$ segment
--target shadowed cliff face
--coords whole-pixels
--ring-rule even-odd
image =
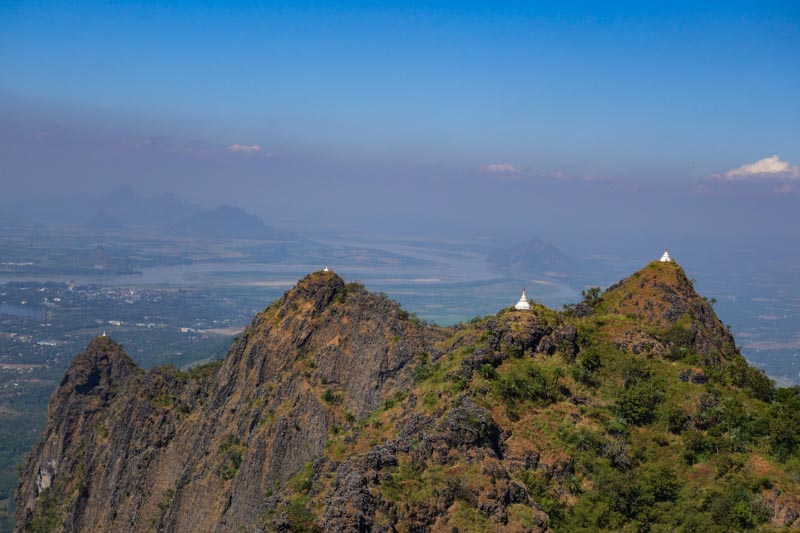
[[[142,372],[110,338],[96,338],[75,360],[52,397],[43,438],[25,462],[16,499],[18,526],[21,530],[157,531],[374,530],[539,531],[608,528],[647,524],[689,527],[674,517],[697,515],[712,524],[722,519],[700,503],[728,497],[711,493],[735,472],[748,492],[729,506],[777,526],[800,526],[799,489],[765,442],[793,442],[783,429],[753,423],[752,435],[724,426],[726,413],[737,412],[736,424],[769,417],[774,391],[762,375],[744,364],[729,333],[676,264],[652,264],[608,290],[581,313],[559,313],[535,304],[531,311],[504,310],[494,316],[446,329],[421,324],[390,300],[324,271],[310,275],[258,315],[232,346],[223,361],[185,373],[167,367]],[[750,463],[739,457],[718,459],[719,450],[752,450]],[[653,472],[668,486],[648,493]],[[775,412],[790,421],[794,410]],[[604,489],[626,492],[606,498]],[[747,477],[770,479],[768,487]],[[746,529],[747,523],[731,522],[733,528]]]
[[[85,487],[82,479],[76,479],[74,473],[82,468],[83,461],[92,453],[89,447],[98,429],[103,424],[109,409],[117,397],[117,392],[130,386],[129,381],[136,381],[137,370],[134,363],[125,355],[120,346],[107,337],[98,337],[88,345],[85,352],[76,357],[59,385],[52,395],[48,415],[49,420],[44,439],[33,451],[26,465],[25,475],[21,477],[21,485],[16,505],[28,509],[36,504],[56,506],[55,501],[65,494],[73,501],[68,507],[69,515],[79,514],[85,495]]]

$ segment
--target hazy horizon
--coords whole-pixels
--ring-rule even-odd
[[[238,205],[274,226],[482,236],[512,241],[535,235],[572,247],[615,246],[617,240],[651,242],[660,247],[687,237],[778,250],[800,245],[800,144],[795,133],[800,113],[796,88],[800,79],[800,7],[788,2],[742,2],[700,6],[689,3],[536,6],[472,3],[434,8],[359,4],[276,4],[271,7],[188,2],[173,5],[11,2],[0,8],[0,160],[4,161],[0,212],[17,211],[46,197],[65,201],[130,183],[142,197],[172,192],[200,206]]]

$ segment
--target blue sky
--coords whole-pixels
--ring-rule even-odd
[[[250,195],[229,192],[238,188],[257,189],[270,197],[264,208],[289,221],[275,195],[322,189],[315,207],[329,197],[332,185],[365,200],[392,194],[411,202],[420,186],[435,191],[436,201],[455,197],[453,187],[472,187],[480,198],[502,197],[511,186],[532,195],[544,181],[625,182],[634,187],[682,183],[687,193],[720,188],[723,181],[763,181],[772,191],[795,192],[800,154],[800,2],[598,2],[460,2],[427,4],[352,2],[24,2],[8,0],[0,4],[0,152],[6,163],[6,190],[32,194],[45,186],[57,191],[79,191],[128,182],[149,193],[181,189],[194,200],[209,202],[226,194],[256,210]],[[762,174],[724,174],[775,155],[784,166]]]

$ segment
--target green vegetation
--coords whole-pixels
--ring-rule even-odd
[[[207,363],[190,367],[185,373],[187,378],[197,380],[203,380],[208,378],[216,373],[223,363],[222,358],[214,361]]]
[[[600,303],[601,299],[602,290],[598,287],[593,287],[581,291],[583,302],[591,307],[595,307],[596,305]]]
[[[338,400],[336,396],[331,389],[325,389],[323,396],[323,400],[328,403],[334,403]]]
[[[415,381],[418,382],[424,381],[431,377],[435,369],[430,363],[430,357],[428,353],[423,352],[418,355],[417,367],[416,365],[413,376]]]
[[[562,398],[569,392],[560,385],[560,380],[563,374],[560,368],[549,370],[532,360],[521,360],[519,361],[509,361],[498,374],[498,378],[495,382],[495,390],[499,397],[509,406],[513,406],[519,402],[533,402],[540,405],[547,405]]]
[[[285,507],[287,524],[292,532],[303,532],[312,531],[312,527],[314,522],[314,516],[307,508],[309,498],[306,496],[296,496],[289,499]]]
[[[237,474],[242,462],[242,458],[246,448],[241,445],[239,437],[235,435],[227,435],[219,445],[218,450],[221,460],[219,471],[220,477],[224,480],[230,480]]]
[[[56,484],[44,490],[39,496],[39,502],[32,517],[23,524],[24,531],[32,533],[49,533],[58,530],[62,520],[57,499],[58,495],[61,491],[61,484]]]
[[[800,450],[800,409],[800,387],[795,386],[790,388],[778,389],[775,400],[767,414],[769,427],[771,450],[780,461],[786,461],[791,457],[798,457]]]
[[[391,501],[400,502],[421,503],[431,498],[433,494],[446,487],[448,482],[441,466],[429,467],[424,463],[404,460],[387,481],[381,484],[382,494]]]
[[[393,408],[400,402],[406,398],[407,395],[408,394],[402,391],[398,391],[395,395],[385,400],[382,405],[382,409],[385,411]]]
[[[276,514],[282,513],[285,518],[285,525],[293,532],[303,532],[314,531],[314,515],[309,508],[311,500],[308,493],[312,490],[315,475],[312,463],[308,462],[288,481],[287,485],[293,493],[281,503],[278,508],[268,508],[264,516],[264,521],[269,528],[272,520]]]
[[[312,463],[308,462],[293,476],[289,482],[290,487],[295,491],[307,494],[312,488],[314,477],[314,472]]]
[[[366,291],[363,285],[357,282],[350,282],[339,288],[336,292],[334,299],[338,304],[344,304],[349,294],[355,294],[359,292]]]
[[[158,504],[159,513],[165,512],[169,507],[174,496],[174,490],[170,488],[164,494],[161,501]]]

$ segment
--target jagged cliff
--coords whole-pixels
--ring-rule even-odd
[[[389,299],[369,294],[360,286],[346,284],[334,273],[318,273],[305,278],[291,291],[256,317],[250,327],[237,339],[219,368],[208,369],[208,375],[184,375],[168,367],[141,373],[110,338],[98,337],[77,357],[53,396],[45,436],[24,467],[17,502],[21,521],[57,518],[69,530],[124,531],[150,527],[175,531],[227,529],[260,522],[265,494],[322,452],[332,426],[375,410],[387,396],[408,388],[412,381],[409,362],[443,336],[443,332],[411,322]],[[336,407],[323,398],[336,396]]]
[[[262,312],[234,343],[223,361],[184,373],[165,367],[142,372],[110,338],[98,337],[76,358],[51,399],[48,425],[22,469],[16,503],[19,530],[48,531],[267,531],[271,530],[386,531],[523,531],[674,528],[719,530],[800,526],[797,478],[800,396],[796,390],[776,391],[765,377],[745,364],[731,336],[676,263],[654,263],[601,294],[593,293],[582,303],[559,313],[537,305],[528,313],[509,310],[450,329],[424,325],[389,300],[327,272],[313,273]]]

